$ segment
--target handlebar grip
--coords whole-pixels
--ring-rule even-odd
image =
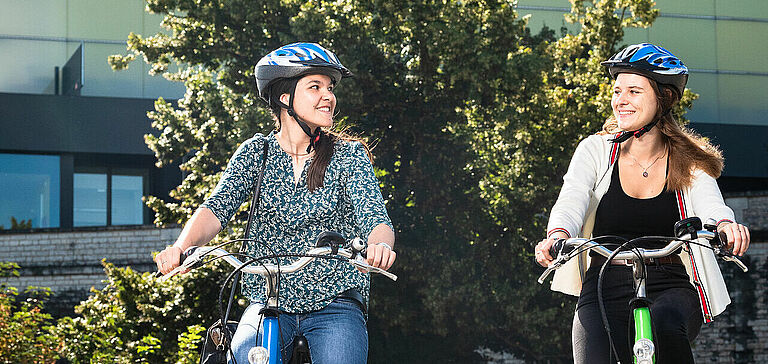
[[[727,234],[721,231],[716,234],[717,239],[712,239],[714,240],[712,241],[717,240],[717,243],[724,248],[727,247],[728,243],[728,241]]]
[[[188,257],[191,256],[198,247],[196,246],[192,246],[185,251],[180,254],[179,261],[179,266],[181,266]],[[156,277],[160,277],[163,275],[160,271],[156,271],[154,275]]]
[[[566,241],[566,239],[559,238],[561,239],[556,239],[549,249],[549,253],[551,257],[556,258],[559,253],[562,249]]]
[[[189,248],[180,255],[179,261],[179,265],[182,265],[186,259],[194,253],[194,251],[199,247],[195,246],[193,246]]]

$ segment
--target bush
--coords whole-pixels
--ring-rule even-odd
[[[38,287],[27,287],[23,295],[26,299],[20,301],[17,288],[8,286],[4,282],[0,286],[0,363],[52,363],[57,359],[56,348],[59,342],[56,337],[47,332],[48,325],[51,321],[51,315],[42,312],[44,302],[50,295],[50,289]],[[13,263],[0,262],[0,278],[18,276],[19,265]]]

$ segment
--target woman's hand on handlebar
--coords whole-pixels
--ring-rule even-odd
[[[368,264],[375,267],[387,270],[392,266],[396,258],[396,254],[389,244],[381,242],[379,243],[374,243],[368,244],[366,251],[366,259]]]
[[[718,228],[718,232],[724,233],[727,237],[726,247],[732,250],[733,255],[743,256],[750,244],[750,234],[748,228],[744,225],[733,222],[734,223],[721,224]]]
[[[181,248],[177,246],[173,245],[167,247],[162,251],[155,256],[154,261],[156,262],[158,271],[163,274],[166,274],[172,270],[180,265],[180,257],[183,252]]]
[[[544,267],[548,267],[554,258],[550,255],[549,251],[555,240],[560,239],[567,239],[568,237],[565,233],[558,231],[548,237],[548,238],[541,241],[536,245],[535,250],[535,258],[538,264]]]

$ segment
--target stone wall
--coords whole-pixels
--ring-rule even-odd
[[[735,212],[737,221],[747,225],[752,232],[752,244],[743,260],[749,268],[749,273],[744,273],[732,263],[720,263],[732,301],[724,313],[716,317],[714,322],[703,326],[694,349],[698,363],[768,363],[768,193],[758,194],[752,193],[726,197],[726,202]]]
[[[67,314],[75,304],[86,297],[91,287],[102,288],[105,277],[101,263],[103,259],[120,267],[129,266],[136,270],[144,272],[156,269],[150,252],[158,251],[175,240],[180,232],[179,228],[162,229],[151,226],[133,226],[131,227],[85,228],[72,231],[48,231],[12,234],[8,233],[0,234],[0,251],[5,252],[2,261],[16,262],[20,267],[20,277],[6,279],[6,283],[22,290],[28,286],[50,287],[55,294],[47,306],[55,313]]]

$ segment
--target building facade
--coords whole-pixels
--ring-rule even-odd
[[[146,13],[142,0],[74,1],[31,0],[27,1],[0,0],[0,110],[0,245],[7,253],[2,260],[20,263],[20,277],[8,283],[24,287],[28,285],[52,287],[55,295],[48,306],[70,313],[74,304],[86,296],[89,288],[100,285],[103,278],[102,260],[147,271],[153,269],[151,253],[172,242],[179,229],[159,229],[152,226],[153,214],[143,203],[142,196],[152,195],[163,198],[182,180],[178,166],[156,168],[154,155],[144,142],[144,135],[154,132],[146,112],[154,110],[154,101],[160,97],[170,101],[181,98],[184,92],[184,85],[148,75],[148,66],[142,61],[133,62],[127,70],[114,72],[106,61],[109,55],[126,53],[126,39],[131,32],[150,35],[160,31],[161,16]]]

